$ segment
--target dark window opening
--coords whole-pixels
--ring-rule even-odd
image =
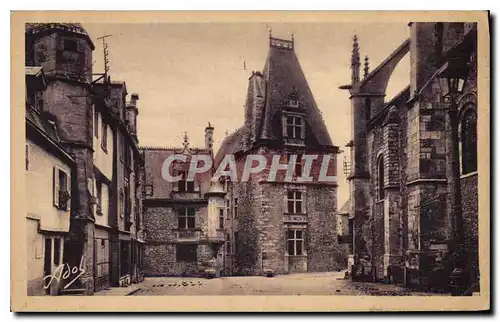
[[[188,173],[187,171],[184,171],[180,173],[181,177],[177,184],[178,184],[178,191],[181,192],[194,192],[194,181],[192,180],[188,181],[187,179]]]
[[[60,263],[60,254],[61,242],[60,238],[55,238],[54,241],[54,257],[53,261],[54,265],[58,266]]]
[[[287,236],[288,244],[288,255],[293,256],[298,256],[303,255],[304,251],[304,235],[302,230],[293,229],[289,229],[288,232]]]
[[[190,262],[197,262],[197,245],[195,244],[177,244],[176,247],[176,259],[177,261]]]
[[[462,150],[462,174],[467,174],[472,172],[477,171],[477,116],[474,110],[470,108],[464,115],[461,126]]]
[[[287,125],[286,129],[287,133],[287,137],[292,138],[301,138],[303,125],[302,119],[301,117],[293,116],[288,116],[287,119]]]
[[[51,266],[52,248],[52,239],[48,238],[45,239],[44,260],[44,277],[50,275],[51,275],[51,270],[52,264]],[[50,288],[49,286],[46,290],[46,294],[50,294]],[[44,281],[44,285],[48,285],[48,281]]]
[[[195,208],[180,208],[178,214],[178,228],[181,229],[193,229],[195,228],[196,218],[195,214],[196,214]]]
[[[70,39],[64,39],[63,42],[63,47],[64,51],[67,51],[78,52],[78,43],[76,40]]]
[[[302,213],[302,202],[303,204],[302,197],[302,192],[300,191],[288,191],[287,194],[288,213],[295,213],[297,214]]]

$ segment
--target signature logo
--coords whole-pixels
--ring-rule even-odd
[[[60,265],[55,269],[54,274],[48,275],[43,278],[44,285],[44,289],[48,289],[54,280],[58,282],[62,279],[63,281],[69,278],[71,274],[75,274],[79,273],[78,275],[65,285],[64,289],[66,289],[76,281],[79,277],[85,273],[83,261],[84,257],[82,256],[79,267],[75,266],[71,267],[66,263]]]

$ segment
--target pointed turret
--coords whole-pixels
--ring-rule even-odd
[[[353,40],[353,46],[351,60],[351,85],[353,85],[359,82],[360,64],[359,48],[357,35],[354,35]]]

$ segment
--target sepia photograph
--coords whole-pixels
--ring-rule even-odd
[[[48,16],[14,12],[12,41],[17,51],[12,76],[20,86],[12,100],[13,141],[18,147],[10,157],[17,163],[12,175],[24,182],[13,182],[14,206],[11,239],[24,253],[10,253],[16,269],[11,293],[16,293],[13,310],[111,310],[104,303],[122,303],[120,311],[135,311],[151,306],[154,311],[190,310],[191,295],[219,301],[218,310],[229,309],[228,295],[244,310],[253,310],[244,304],[270,311],[274,308],[294,310],[289,301],[304,299],[298,308],[325,311],[360,310],[453,310],[489,309],[489,210],[489,89],[490,83],[488,13],[476,11],[444,15],[386,12],[380,20],[375,12],[351,13],[350,19],[313,13],[239,13],[187,15],[160,13],[148,20],[148,13],[82,14]],[[157,296],[178,300],[177,310]],[[317,304],[307,296],[323,296]]]

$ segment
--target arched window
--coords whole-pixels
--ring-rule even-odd
[[[384,161],[383,154],[381,154],[378,159],[377,162],[377,170],[378,190],[378,199],[382,201],[385,197],[384,186],[385,186],[384,179]]]
[[[477,116],[475,111],[470,107],[464,114],[461,121],[461,141],[462,147],[461,154],[462,170],[462,174],[465,174],[477,171]]]

